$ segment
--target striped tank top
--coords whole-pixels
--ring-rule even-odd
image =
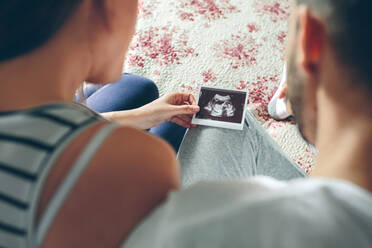
[[[112,122],[105,126],[98,131],[85,148],[57,190],[40,219],[36,227],[35,222],[35,215],[43,186],[49,173],[59,156],[70,143],[83,132],[96,123],[105,120],[100,115],[80,104],[68,103],[55,103],[21,111],[0,113],[0,246],[9,248],[40,247],[47,232],[54,218],[64,201],[97,150],[116,125]]]

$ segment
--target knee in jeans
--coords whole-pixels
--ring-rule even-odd
[[[158,88],[154,82],[152,80],[148,79],[144,79],[141,83],[142,93],[143,91],[146,96],[146,98],[152,101],[157,100],[155,99],[159,98],[159,93]]]
[[[138,90],[143,98],[149,100],[150,102],[155,100],[160,97],[159,96],[159,92],[157,87],[155,83],[151,80],[147,78],[137,75],[129,73],[125,73],[121,81],[127,84],[127,85],[130,84],[131,85]]]

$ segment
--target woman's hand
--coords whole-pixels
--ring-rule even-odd
[[[196,105],[196,101],[193,95],[188,93],[174,93],[160,98],[140,108],[133,110],[108,113],[104,114],[105,117],[115,120],[125,125],[130,125],[142,129],[148,129],[159,125],[165,122],[170,121],[186,128],[189,128],[197,126],[191,124],[192,116],[200,110],[199,106]]]
[[[162,97],[138,109],[144,114],[146,125],[148,128],[152,127],[157,126],[165,122],[170,121],[175,123],[181,126],[188,128],[195,127],[191,123],[192,118],[195,113],[199,112],[200,108],[196,105],[196,101],[193,95],[188,93],[175,93]]]

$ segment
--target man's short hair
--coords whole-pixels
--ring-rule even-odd
[[[358,78],[362,81],[360,86],[367,86],[368,89],[372,91],[372,19],[372,1],[368,0],[296,0],[298,4],[303,4],[308,6],[315,14],[319,14],[324,20],[330,36],[330,41],[340,62],[348,67],[353,76],[359,81]]]

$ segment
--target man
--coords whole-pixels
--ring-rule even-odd
[[[315,169],[310,178],[282,153],[280,149],[251,116],[247,115],[244,133],[214,128],[199,128],[189,132],[183,142],[179,156],[182,166],[182,181],[184,185],[207,179],[246,179],[238,181],[198,183],[170,196],[167,202],[142,223],[129,239],[125,247],[170,247],[174,248],[261,247],[289,248],[298,247],[372,247],[372,112],[370,96],[372,92],[372,47],[370,13],[372,2],[364,0],[298,0],[293,8],[287,55],[287,93],[280,91],[281,99],[286,95],[301,132],[306,140],[317,147],[318,153]]]

